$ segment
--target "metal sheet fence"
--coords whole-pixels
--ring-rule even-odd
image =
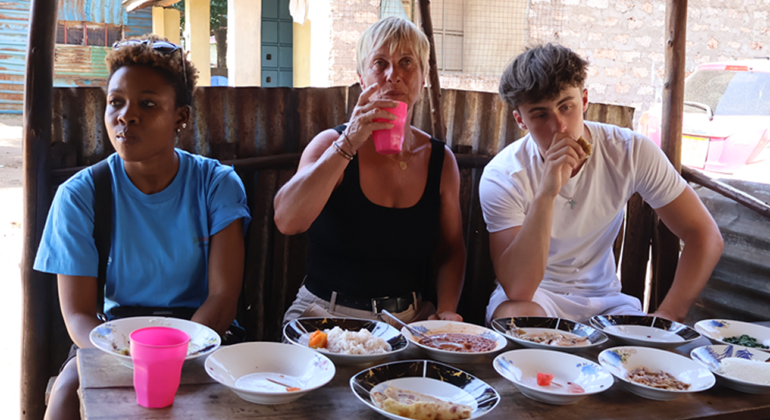
[[[246,238],[248,251],[240,319],[248,330],[250,339],[270,340],[279,339],[282,315],[293,299],[304,274],[307,245],[305,235],[285,236],[274,227],[272,201],[277,190],[294,174],[301,151],[318,132],[345,122],[361,90],[357,84],[350,87],[316,88],[252,88],[206,87],[196,91],[192,125],[179,137],[178,146],[185,150],[218,159],[235,166],[245,185],[253,218]],[[494,284],[494,275],[488,250],[488,235],[481,213],[477,190],[483,167],[492,156],[523,134],[514,120],[510,109],[494,93],[446,90],[442,93],[442,103],[447,129],[447,143],[457,154],[461,175],[461,204],[468,259],[465,286],[459,309],[469,322],[483,323],[484,309]],[[54,187],[77,170],[97,162],[113,152],[104,125],[105,93],[100,88],[56,88],[54,92],[53,138],[50,158]],[[592,105],[589,114],[629,127],[633,110],[611,105]],[[416,105],[413,125],[429,133],[431,128],[427,97]]]

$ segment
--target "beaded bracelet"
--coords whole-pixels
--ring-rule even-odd
[[[342,156],[349,161],[353,161],[353,156],[350,155],[346,152],[334,141],[333,143],[332,141],[332,145],[336,152]]]

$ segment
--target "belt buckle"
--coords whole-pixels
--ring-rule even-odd
[[[386,297],[371,298],[371,302],[372,314],[376,315],[380,313],[381,313],[381,307],[380,309],[378,303],[382,301],[388,300],[391,298],[388,296],[384,296]]]

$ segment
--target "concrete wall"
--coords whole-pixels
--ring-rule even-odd
[[[654,102],[661,102],[664,65],[665,2],[661,0],[649,1],[615,0],[562,0],[542,1],[532,0],[530,6],[530,41],[555,40],[576,50],[591,62],[587,84],[590,100],[636,107],[636,118]],[[770,0],[690,0],[688,4],[686,75],[690,74],[698,64],[714,61],[738,59],[770,54],[770,22],[768,18]],[[555,11],[559,14],[549,21],[559,23],[548,26],[538,26],[534,21],[544,21],[543,16]]]
[[[587,84],[591,101],[636,107],[636,118],[654,102],[660,102],[664,68],[665,0],[636,1],[632,0],[521,0],[512,1],[490,0],[483,3],[501,2],[497,7],[488,8],[479,30],[493,29],[499,33],[500,44],[494,50],[484,40],[474,40],[474,26],[467,21],[476,9],[471,6],[481,0],[466,0],[466,28],[469,45],[484,46],[479,57],[474,56],[474,52],[466,50],[465,72],[441,72],[441,87],[491,91],[497,91],[498,75],[488,73],[491,59],[483,55],[503,51],[495,62],[501,72],[508,60],[521,51],[524,44],[540,41],[556,41],[576,50],[591,62]],[[690,74],[699,63],[770,55],[770,0],[690,0],[687,27],[687,49],[686,72]],[[328,85],[346,85],[357,82],[355,70],[355,42],[362,31],[378,19],[379,0],[317,0],[330,2],[332,28]],[[503,32],[511,27],[493,24],[495,20],[511,16],[510,10],[501,10],[502,5],[519,9],[515,13],[527,13],[526,37],[522,43]]]

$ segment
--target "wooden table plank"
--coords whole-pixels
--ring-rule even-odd
[[[329,418],[374,420],[383,418],[355,397],[349,386],[349,378],[366,367],[338,366],[336,375],[330,383],[292,403],[273,406],[255,404],[244,401],[227,388],[215,382],[204,372],[202,359],[187,363],[183,370],[183,378],[173,406],[165,409],[147,409],[136,404],[135,394],[132,385],[132,371],[119,363],[116,358],[97,349],[83,349],[78,352],[78,364],[81,375],[81,406],[85,419],[239,419],[245,418],[284,419],[308,419]],[[501,394],[501,403],[484,419],[557,419],[561,420],[596,419],[644,419],[655,418],[678,419],[725,419],[770,418],[770,399],[767,394],[759,395],[741,393],[718,384],[711,389],[700,393],[687,394],[674,401],[662,402],[645,399],[630,393],[617,383],[608,391],[587,397],[576,404],[567,406],[555,406],[538,402],[523,396],[513,384],[496,373],[492,366],[493,357],[486,357],[482,362],[471,364],[459,364],[455,366],[484,380]],[[707,344],[707,340],[703,337],[694,343],[675,349],[676,353],[687,355],[692,348]],[[424,357],[413,345],[394,361]],[[599,350],[593,350],[580,355],[595,361]],[[611,342],[605,348],[617,345]],[[516,348],[511,344],[506,350]]]

